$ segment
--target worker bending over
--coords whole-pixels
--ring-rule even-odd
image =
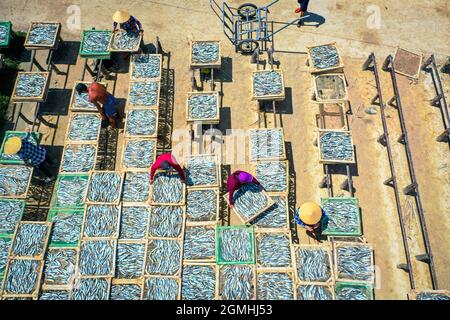
[[[51,173],[50,168],[56,166],[52,159],[48,155],[46,149],[42,146],[38,146],[33,144],[30,140],[30,130],[28,127],[26,130],[26,134],[23,138],[17,137],[12,137],[8,139],[5,143],[4,149],[4,153],[8,155],[16,155],[27,164],[30,163],[37,168],[46,175],[45,183],[49,183],[55,179],[54,175]]]
[[[101,116],[102,120],[109,119],[109,128],[116,128],[117,124],[116,124],[118,117],[118,112],[116,107],[117,101],[113,95],[108,92],[104,86],[97,82],[93,82],[89,87],[82,83],[77,84],[76,91],[80,94],[84,93],[88,93],[88,100],[96,106]]]
[[[233,196],[234,192],[241,188],[243,185],[252,183],[257,185],[260,186],[261,190],[263,189],[259,181],[249,173],[244,171],[236,170],[238,171],[233,172],[228,178],[227,183],[227,187],[229,194],[229,202],[230,208],[234,208],[234,200]]]
[[[294,216],[296,223],[307,230],[307,234],[315,239],[320,242],[320,238],[322,230],[322,224],[326,223],[328,218],[325,213],[320,206],[313,202],[306,202],[296,211]]]
[[[129,14],[126,10],[120,10],[115,12],[112,18],[113,18],[114,24],[113,22],[113,27],[114,31],[117,29],[121,29],[126,31],[129,32],[133,32],[137,33],[139,32],[143,32],[142,25],[139,20]]]
[[[159,156],[151,167],[150,176],[150,183],[153,183],[154,178],[155,174],[158,169],[167,171],[171,169],[172,168],[177,171],[182,181],[185,182],[185,175],[183,170],[171,153],[169,152],[170,153],[166,153]]]

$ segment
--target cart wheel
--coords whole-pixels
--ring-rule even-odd
[[[244,19],[249,18],[251,18],[255,16],[258,8],[257,7],[256,5],[250,3],[247,3],[240,5],[237,11],[240,16]]]
[[[259,47],[259,43],[257,41],[253,40],[242,40],[238,45],[238,49],[240,52],[249,54],[254,52]]]

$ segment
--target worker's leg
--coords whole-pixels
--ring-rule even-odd
[[[115,128],[117,127],[117,115],[113,115],[115,116],[108,116],[109,123],[110,127],[114,129]]]
[[[46,182],[50,182],[50,181],[54,180],[54,176],[51,171],[49,164],[45,160],[38,165],[37,164],[37,168],[47,177]]]

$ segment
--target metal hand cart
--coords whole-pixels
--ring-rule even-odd
[[[223,29],[225,34],[235,47],[237,52],[248,54],[252,53],[260,47],[264,52],[268,48],[267,43],[273,42],[274,35],[305,18],[309,16],[304,16],[287,23],[282,27],[276,30],[273,29],[273,22],[269,20],[269,8],[280,0],[272,1],[269,5],[262,7],[258,7],[251,3],[246,3],[236,8],[231,7],[224,1],[221,7],[216,0],[210,0],[210,5],[213,11],[217,14],[223,25]]]

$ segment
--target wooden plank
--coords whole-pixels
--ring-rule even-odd
[[[256,263],[255,263],[257,271],[277,271],[281,270],[292,271],[294,268],[294,264],[293,260],[294,260],[292,244],[292,239],[290,230],[285,230],[263,229],[255,229],[255,251]],[[262,266],[259,260],[258,239],[268,235],[278,235],[285,236],[288,240],[289,246],[290,262],[288,266],[278,267],[270,267]],[[278,250],[275,247],[274,250]]]
[[[128,93],[128,95],[130,95],[133,83],[157,83],[158,88],[157,89],[156,103],[152,105],[149,106],[138,104],[135,105],[130,103],[130,101],[129,96],[128,96],[126,108],[127,110],[134,109],[152,109],[159,108],[159,103],[161,87],[161,84],[159,80],[149,80],[145,79],[147,80],[134,80],[129,82]]]
[[[133,109],[127,110],[126,114],[124,130],[124,136],[127,138],[157,138],[158,134],[159,118],[159,112],[158,108],[146,108],[138,109],[140,108],[137,108]],[[150,110],[154,111],[156,115],[155,118],[155,130],[153,134],[149,135],[132,135],[128,133],[128,121],[130,112],[137,111],[143,111],[145,110]]]
[[[352,164],[356,163],[355,153],[354,149],[354,145],[352,135],[350,131],[340,130],[333,130],[319,129],[317,135],[317,141],[319,152],[319,162],[325,164]],[[349,135],[351,140],[351,144],[353,148],[352,155],[352,159],[350,160],[340,160],[336,159],[328,160],[323,159],[322,155],[322,151],[320,139],[322,135],[327,132],[336,132],[345,133]]]
[[[396,53],[395,53],[393,61],[394,69],[395,73],[406,76],[407,77],[411,79],[418,80],[419,78],[423,59],[422,55],[413,52],[399,47],[397,47]],[[418,67],[417,72],[414,74],[409,74],[405,72],[400,71],[395,67],[395,63],[397,58],[401,53],[400,52],[402,51],[408,54],[413,55],[419,58]]]
[[[34,167],[30,166],[26,166],[28,169],[30,173],[28,179],[26,188],[24,193],[15,195],[13,194],[4,195],[0,195],[0,199],[7,199],[11,198],[16,199],[25,199],[27,196],[27,194],[31,184],[31,180],[33,175]],[[0,165],[0,168],[3,168],[24,167],[24,165]]]
[[[60,37],[61,27],[61,23],[59,22],[53,21],[39,22],[33,21],[32,23],[31,21],[24,43],[24,47],[28,49],[55,49],[56,47],[56,43],[59,37]],[[29,43],[29,39],[30,33],[33,28],[36,24],[42,24],[57,25],[57,31],[56,29],[55,35],[51,44],[33,44]]]
[[[333,259],[333,254],[331,246],[326,244],[303,244],[297,245],[293,244],[292,247],[292,251],[293,265],[295,273],[295,279],[297,283],[305,284],[322,285],[334,285],[335,281],[335,277]],[[327,252],[329,260],[330,274],[330,278],[326,281],[323,282],[319,281],[304,281],[298,277],[298,270],[299,266],[297,263],[297,252],[301,249],[309,250],[308,249],[314,250],[315,249],[319,250],[323,250]]]
[[[221,41],[215,40],[208,40],[206,41],[191,41],[190,44],[190,55],[189,59],[190,63],[190,67],[193,69],[198,68],[213,68],[211,69],[217,68],[217,69],[221,68],[221,55],[222,57],[221,48]],[[214,63],[194,63],[193,60],[193,45],[199,43],[217,43],[219,48],[218,55],[218,59],[219,60]]]
[[[260,128],[258,129],[250,129],[249,132],[249,138],[250,156],[250,160],[251,162],[267,160],[268,161],[286,160],[286,151],[284,133],[284,129],[282,128],[276,128],[270,129],[264,128]],[[281,131],[282,137],[282,152],[281,156],[277,157],[257,158],[255,158],[253,153],[252,150],[252,145],[251,132],[253,131]]]
[[[203,124],[219,124],[220,122],[220,111],[219,100],[219,96],[218,92],[207,91],[203,91],[201,92],[189,92],[187,97],[186,104],[186,110],[185,108],[186,116],[186,120],[188,123],[195,122],[200,122]],[[194,118],[190,117],[189,106],[189,102],[192,96],[200,96],[203,95],[212,95],[216,96],[216,110],[217,114],[216,117],[212,118]]]
[[[7,298],[30,298],[36,300],[37,300],[40,289],[42,278],[44,265],[44,261],[42,260],[16,258],[18,259],[8,259],[7,265],[5,270],[5,274],[3,286],[2,290],[2,296],[3,300],[7,300]],[[11,261],[15,260],[26,260],[37,261],[39,265],[38,270],[38,275],[36,281],[36,286],[31,294],[18,294],[8,293],[5,288],[4,285],[5,287],[6,280],[9,275],[11,262]]]
[[[157,143],[157,139],[153,138],[144,138],[138,137],[140,138],[125,138],[124,144],[122,149],[120,162],[122,170],[126,170],[127,171],[145,169],[150,169],[152,164],[155,162],[156,156]],[[154,141],[153,155],[152,159],[152,163],[150,164],[146,167],[145,168],[139,167],[128,166],[124,161],[125,157],[125,152],[129,143],[132,141],[145,141],[143,140]]]
[[[367,243],[351,242],[341,242],[337,241],[333,242],[334,262],[334,272],[336,280],[337,281],[356,283],[361,283],[373,285],[375,282],[375,278],[374,255],[374,250],[372,246]],[[371,251],[370,260],[370,264],[373,268],[372,275],[369,280],[357,280],[339,277],[337,252],[339,247],[344,247],[342,246],[351,247],[367,247]]]
[[[80,241],[79,242],[83,241],[96,240],[105,240],[118,239],[120,232],[122,205],[104,204],[86,204],[84,209],[83,220],[82,224]],[[94,207],[96,206],[102,206],[113,207],[117,208],[118,212],[117,217],[117,226],[116,226],[113,234],[104,237],[96,236],[94,237],[85,235],[86,224],[88,219],[87,214],[89,207]]]
[[[274,204],[274,202],[273,201],[265,190],[260,191],[268,198],[268,202],[266,206],[265,207],[261,209],[252,216],[246,219],[238,212],[235,206],[233,206],[233,210],[236,214],[243,224],[248,224],[251,222],[264,212]],[[229,205],[229,193],[226,193],[223,197],[228,205]]]
[[[311,74],[324,72],[324,73],[332,71],[337,71],[344,68],[344,63],[342,57],[338,48],[336,45],[336,42],[330,42],[332,43],[327,43],[319,45],[309,46],[305,47],[307,48],[309,67],[309,70]],[[320,68],[314,67],[312,56],[312,49],[317,47],[321,47],[323,46],[331,46],[335,48],[338,54],[339,60],[339,64],[336,66],[325,68]]]
[[[215,223],[208,223],[210,224],[194,225],[190,224],[185,226],[183,234],[184,234],[184,242],[187,230],[192,228],[201,227],[205,229],[210,229],[214,230],[214,236],[213,234],[214,241],[214,245],[213,252],[214,252],[213,256],[209,258],[197,259],[185,259],[183,253],[183,264],[194,263],[194,264],[201,263],[215,263],[216,259],[216,249],[215,249],[217,245],[216,242],[216,230],[217,224]],[[184,253],[184,248],[183,251]]]
[[[333,73],[329,74],[317,74],[313,76],[313,84],[315,97],[315,101],[318,102],[343,102],[349,100],[347,86],[345,76],[343,73]],[[317,82],[317,78],[318,79],[322,77],[334,77],[339,79],[343,82],[344,96],[341,98],[336,98],[324,99],[319,96],[319,90],[322,88],[318,88]]]
[[[20,221],[16,226],[15,232],[14,232],[8,255],[9,259],[34,260],[43,260],[45,256],[49,242],[51,232],[51,228],[53,224],[52,222],[42,221]],[[13,249],[18,232],[23,224],[29,224],[42,225],[46,226],[47,230],[44,238],[42,244],[43,249],[41,253],[37,255],[33,256],[24,256],[14,255]]]
[[[74,173],[85,173],[83,174],[89,173],[95,170],[95,166],[98,153],[98,147],[97,142],[85,143],[87,142],[83,143],[71,143],[65,144],[63,151],[59,172],[59,174]],[[86,146],[84,145],[89,145],[94,147],[95,148],[94,163],[94,164],[91,170],[84,172],[78,172],[62,171],[63,160],[65,156],[67,148],[70,146]]]
[[[138,81],[153,80],[160,81],[162,76],[162,65],[163,61],[162,54],[133,54],[132,56],[131,54],[130,65],[130,76],[129,81]],[[159,71],[159,75],[158,77],[148,78],[143,78],[135,77],[133,76],[135,67],[136,67],[136,63],[135,61],[139,55],[154,57],[157,57],[159,60],[160,69]]]
[[[188,189],[198,189],[209,188],[220,187],[221,181],[221,171],[220,169],[221,165],[218,156],[215,154],[200,154],[198,155],[189,155],[185,156],[183,160],[184,161],[185,171],[189,162],[190,161],[196,159],[207,158],[211,158],[213,159],[216,166],[216,179],[217,183],[212,184],[208,185],[201,185],[187,186]]]
[[[256,300],[256,294],[257,289],[256,278],[256,269],[255,265],[218,265],[217,268],[217,274],[216,278],[218,283],[217,288],[217,295],[216,300],[226,300],[223,296],[222,292],[223,294],[224,281],[222,281],[222,277],[223,279],[222,273],[223,269],[228,268],[239,268],[248,267],[252,269],[252,279],[250,283],[251,283],[253,293],[250,299],[251,300]]]
[[[83,112],[78,112],[76,113],[71,113],[69,116],[68,126],[67,127],[65,137],[65,144],[78,144],[87,142],[88,143],[98,143],[100,135],[102,120],[100,116],[100,114],[87,113]],[[92,140],[71,140],[69,135],[71,130],[72,122],[75,116],[95,116],[98,118],[99,124],[96,136],[97,136],[96,139]]]
[[[122,189],[123,191],[124,172],[115,171],[99,170],[93,170],[89,176],[88,188],[86,200],[86,204],[91,205],[119,205],[121,201]],[[115,201],[111,202],[101,202],[91,201],[89,198],[89,189],[92,181],[95,175],[102,173],[112,173],[116,174],[120,176],[119,191],[119,195],[117,199]]]
[[[41,102],[45,101],[47,96],[49,85],[50,72],[18,72],[15,82],[13,92],[11,96],[11,101],[16,103],[25,102]],[[23,96],[18,96],[17,93],[17,87],[19,80],[22,75],[41,75],[45,77],[46,78],[46,82],[43,88],[42,89],[42,93],[38,96],[33,96],[29,97]]]
[[[346,118],[344,112],[344,107],[345,103],[341,102],[339,103],[318,103],[319,109],[319,114],[316,114],[316,124],[318,128],[322,129],[337,130],[341,130],[348,131],[349,128],[346,122]]]
[[[251,80],[252,100],[267,101],[281,101],[285,100],[285,85],[283,73],[281,70],[256,70],[258,71],[253,71]],[[255,75],[259,73],[267,73],[269,72],[274,72],[278,73],[281,77],[282,91],[280,94],[276,95],[267,95],[259,96],[255,94],[254,79]]]
[[[211,223],[216,224],[220,223],[219,222],[220,214],[220,192],[218,187],[211,188],[209,187],[205,187],[207,188],[189,189],[188,187],[187,194],[187,198],[189,197],[189,193],[192,192],[204,191],[211,190],[216,193],[216,209],[215,218],[212,220],[206,221],[208,220],[202,221],[200,221],[190,220],[188,215],[186,212],[186,222],[186,226],[193,226],[210,225]],[[189,204],[189,203],[186,199],[186,211],[187,212]]]

